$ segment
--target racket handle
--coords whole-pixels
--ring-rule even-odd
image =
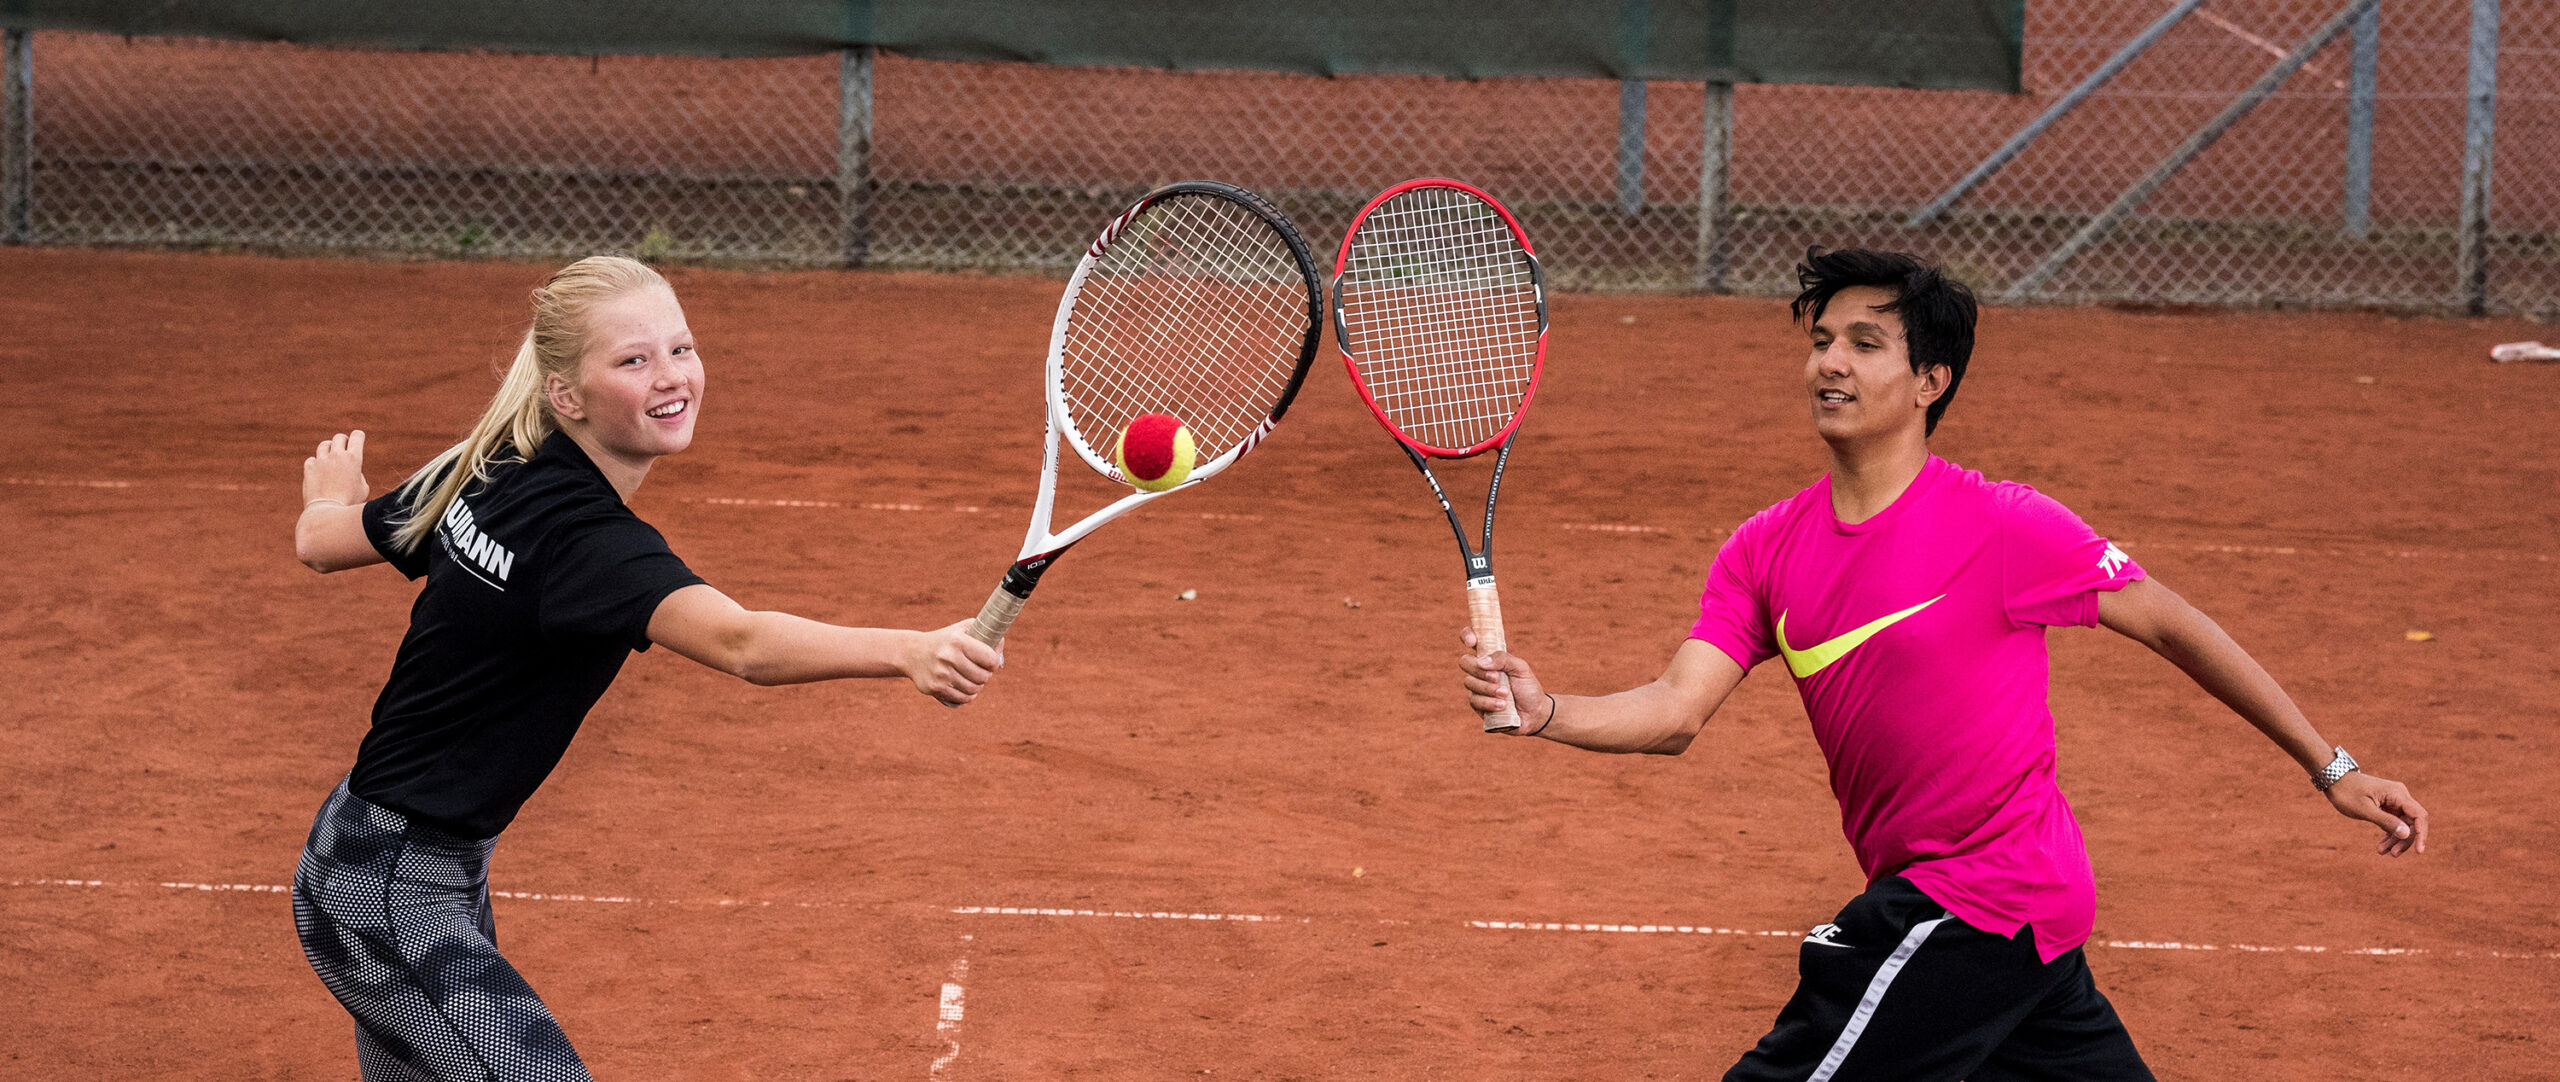
[[[1507,649],[1497,590],[1490,576],[1470,581],[1466,589],[1471,627],[1476,636],[1476,649],[1479,657],[1486,657]],[[1483,718],[1483,730],[1488,733],[1512,732],[1521,727],[1515,703]],[[1494,681],[1508,696],[1510,685],[1507,672],[1493,672]]]
[[[968,629],[970,635],[989,646],[1000,648],[1010,628],[1027,601],[1027,597],[1017,595],[1003,585],[999,585],[990,595]]]
[[[1010,627],[1028,599],[1013,593],[1001,584],[991,594],[966,630],[970,636],[991,647],[1000,649]],[[955,709],[961,704],[945,703]]]

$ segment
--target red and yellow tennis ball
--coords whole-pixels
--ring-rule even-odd
[[[1195,464],[1196,447],[1192,433],[1179,419],[1164,413],[1148,413],[1131,420],[1116,440],[1112,458],[1122,477],[1140,491],[1168,491],[1184,482]]]

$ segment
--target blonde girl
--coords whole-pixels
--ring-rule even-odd
[[[593,257],[563,268],[532,293],[534,320],[496,396],[472,432],[385,496],[368,499],[362,431],[331,437],[305,463],[296,557],[323,574],[382,562],[425,583],[352,770],[322,806],[297,870],[293,898],[297,929],[311,965],[355,1020],[359,1064],[366,1080],[588,1079],[587,1071],[545,1005],[496,949],[485,873],[498,835],[558,762],[582,721],[631,652],[655,645],[760,685],[856,677],[906,677],[921,692],[951,705],[971,701],[1002,658],[954,625],[933,632],[840,627],[776,612],[750,612],[695,575],[626,504],[657,459],[688,447],[704,400],[705,370],[672,288],[649,267],[622,257]]]

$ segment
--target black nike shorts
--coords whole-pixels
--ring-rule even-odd
[[[2112,1007],[2096,988],[2082,951],[2076,948],[2047,963],[2040,961],[2031,926],[2005,939],[1955,919],[1903,877],[1888,877],[1849,903],[1830,924],[1815,929],[1800,948],[1800,983],[1770,1032],[1725,1075],[1726,1082],[1856,1082],[1860,1080],[1967,1082],[2150,1082],[2153,1078]]]

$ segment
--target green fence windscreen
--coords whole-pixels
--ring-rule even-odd
[[[1620,0],[1615,4],[1529,0],[1311,0],[1286,6],[1170,0],[447,0],[435,3],[350,3],[343,0],[0,0],[0,24],[44,29],[285,41],[318,45],[586,54],[792,55],[867,44],[926,59],[1035,61],[1059,64],[1286,71],[1313,74],[1394,73],[1473,77],[1522,75],[2019,90],[2025,0]]]

